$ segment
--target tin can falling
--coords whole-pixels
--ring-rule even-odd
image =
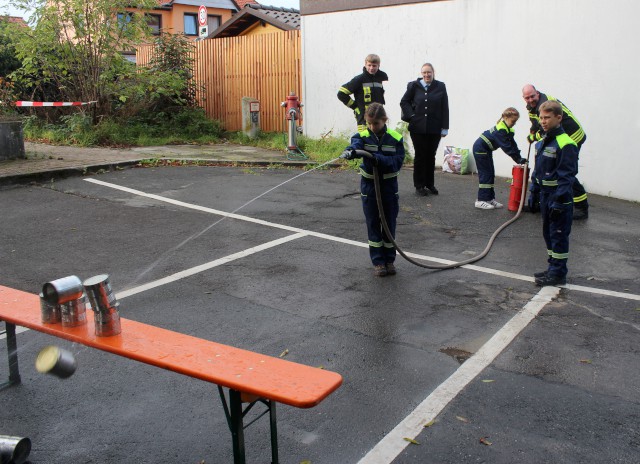
[[[39,353],[36,359],[35,365],[37,372],[50,374],[63,379],[71,376],[76,371],[77,365],[74,355],[71,352],[56,346],[45,346]]]

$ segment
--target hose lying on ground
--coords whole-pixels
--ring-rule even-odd
[[[380,217],[383,228],[387,236],[398,252],[404,259],[417,266],[429,269],[435,269],[440,270],[451,269],[476,262],[484,258],[488,253],[498,235],[507,227],[518,219],[521,214],[526,194],[526,186],[528,175],[526,168],[523,178],[522,190],[520,200],[519,207],[515,216],[503,224],[492,234],[486,247],[480,254],[466,260],[446,265],[442,264],[425,264],[417,261],[409,257],[398,245],[389,230],[384,211],[382,202],[380,181],[378,169],[374,167],[374,182],[376,194],[376,199]],[[373,155],[364,150],[355,150],[358,155],[362,157],[373,158]],[[529,145],[529,151],[527,157],[527,163],[529,158],[531,145]]]

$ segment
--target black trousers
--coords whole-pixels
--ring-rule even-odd
[[[588,209],[588,205],[587,194],[586,190],[576,177],[572,186],[574,207],[580,209]],[[578,153],[579,153],[582,143],[578,147]]]
[[[434,180],[435,158],[439,143],[442,138],[440,134],[419,134],[412,132],[410,134],[413,144],[415,152],[413,180],[414,180],[414,187],[417,189],[424,187],[434,187]]]

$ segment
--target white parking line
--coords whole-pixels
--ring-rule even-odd
[[[84,180],[95,184],[122,191],[182,207],[266,226],[290,231],[342,243],[365,248],[369,247],[367,243],[360,242],[280,224],[253,218],[246,216],[205,207],[145,192],[92,178],[84,179]],[[640,295],[590,287],[567,284],[562,287],[572,290],[620,298],[640,301]],[[464,265],[462,268],[513,279],[534,282],[534,277],[527,275],[522,275],[474,265]],[[453,264],[455,261],[411,253],[406,253],[410,257],[427,261],[445,264]]]
[[[389,464],[404,450],[409,443],[405,438],[415,439],[424,429],[424,425],[435,419],[446,406],[453,399],[479,374],[491,363],[539,313],[543,307],[559,294],[560,289],[556,287],[543,287],[533,298],[488,341],[471,357],[467,360],[447,379],[441,384],[413,411],[360,460],[358,464]]]

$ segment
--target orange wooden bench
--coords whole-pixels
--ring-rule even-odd
[[[45,324],[41,322],[40,300],[38,295],[0,286],[0,320],[5,320],[9,363],[9,380],[6,385],[20,383],[15,326],[21,326],[195,378],[217,385],[232,437],[235,464],[245,464],[244,429],[256,420],[244,426],[243,417],[258,401],[267,407],[258,418],[269,412],[271,437],[272,459],[273,464],[278,463],[277,435],[275,403],[281,403],[300,408],[309,408],[318,404],[341,385],[342,377],[336,373],[225,345],[126,319],[121,318],[122,334],[109,337],[95,337],[93,311],[87,309],[87,324],[79,327],[67,328],[57,324]],[[223,387],[230,389],[227,402]],[[243,402],[249,403],[243,410]]]

